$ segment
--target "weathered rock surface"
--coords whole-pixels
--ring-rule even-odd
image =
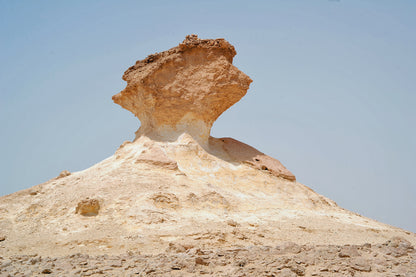
[[[338,207],[336,203],[297,182],[295,176],[278,161],[245,144],[230,138],[210,138],[210,128],[216,118],[245,94],[252,80],[232,65],[235,48],[223,39],[202,40],[190,35],[178,46],[138,62],[125,73],[126,89],[114,97],[114,101],[134,113],[143,122],[134,141],[123,143],[114,155],[85,170],[71,173],[64,171],[57,177],[39,185],[0,198],[0,276],[34,276],[38,275],[73,276],[187,275],[244,276],[377,276],[381,275],[414,276],[416,234],[366,218]]]
[[[95,199],[90,199],[88,198],[79,202],[76,208],[75,213],[80,214],[84,216],[95,216],[98,214],[100,207],[99,200]]]
[[[70,171],[64,170],[61,172],[60,173],[57,178],[62,178],[70,175],[72,173],[68,172]]]
[[[155,139],[166,140],[174,140],[183,132],[190,134],[201,143],[207,143],[212,125],[217,118],[227,109],[242,98],[246,93],[252,80],[245,74],[232,65],[233,58],[236,54],[234,47],[223,39],[200,39],[195,35],[190,35],[178,46],[166,51],[148,56],[145,60],[138,61],[125,72],[123,78],[127,83],[127,87],[121,92],[113,97],[114,102],[136,115],[141,120],[141,126],[137,135],[146,135]]]
[[[79,253],[60,257],[43,257],[36,255],[16,255],[5,259],[0,256],[0,276],[146,276],[269,276],[375,276],[416,276],[416,251],[412,248],[408,248],[405,254],[399,257],[392,257],[384,253],[391,251],[391,247],[398,248],[387,243],[372,245],[365,244],[340,246],[330,245],[299,245],[292,242],[288,242],[283,245],[255,246],[208,250],[190,245],[171,244],[161,253],[154,255],[146,255],[139,252],[129,252],[118,255],[87,255]],[[347,248],[356,250],[358,258],[341,257],[342,250]],[[297,251],[280,251],[289,247]]]

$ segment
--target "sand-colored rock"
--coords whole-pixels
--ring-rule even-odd
[[[75,213],[85,216],[94,216],[98,215],[100,208],[99,200],[95,199],[90,199],[88,198],[79,202],[76,208]]]
[[[70,175],[71,174],[68,170],[64,170],[62,171],[61,171],[57,178],[63,178]]]
[[[141,120],[141,126],[137,135],[145,135],[160,140],[175,140],[181,133],[186,132],[191,135],[198,141],[203,144],[207,143],[212,125],[217,118],[227,109],[242,98],[246,93],[252,80],[245,74],[232,65],[233,58],[236,54],[234,47],[223,39],[200,39],[195,35],[190,35],[178,46],[166,51],[150,55],[145,59],[137,62],[125,72],[123,78],[127,83],[127,87],[121,92],[113,97],[114,102],[131,112]]]
[[[0,259],[0,275],[22,276],[43,276],[47,274],[54,276],[201,276],[295,276],[320,276],[324,277],[341,276],[416,276],[416,251],[409,248],[405,255],[394,259],[384,253],[389,250],[385,243],[372,245],[366,244],[345,246],[329,245],[302,245],[291,242],[284,245],[255,246],[208,250],[193,246],[170,243],[165,252],[154,255],[147,255],[132,251],[118,255],[97,255],[75,254],[52,258],[29,255],[17,255],[4,259]],[[342,257],[338,255],[343,247],[350,247],[356,249],[357,257]],[[291,246],[288,251],[282,252],[287,246]]]
[[[223,147],[226,153],[230,156],[232,160],[242,162],[250,165],[259,170],[269,171],[272,175],[283,178],[288,180],[295,181],[296,179],[294,175],[285,167],[277,160],[273,158],[262,153],[256,149],[248,145],[231,138],[223,138],[219,139],[223,142]]]
[[[83,171],[63,174],[42,184],[0,198],[0,235],[5,238],[0,243],[0,273],[18,273],[22,270],[33,270],[32,274],[54,274],[58,276],[103,275],[124,276],[119,274],[173,276],[197,276],[203,274],[219,276],[275,276],[283,275],[314,276],[354,275],[356,271],[367,276],[388,273],[415,272],[415,234],[359,215],[341,208],[334,202],[296,181],[295,176],[278,161],[243,143],[230,138],[217,139],[209,136],[211,125],[218,116],[245,94],[251,80],[231,64],[235,52],[234,47],[224,40],[200,40],[191,35],[179,46],[147,58],[126,71],[124,78],[128,83],[126,89],[114,97],[114,101],[134,113],[143,122],[134,141],[123,143],[114,155]],[[368,250],[371,245],[377,245],[377,249]]]
[[[177,162],[169,158],[166,154],[161,147],[158,147],[154,145],[152,145],[147,149],[143,150],[138,156],[136,160],[136,163],[146,163],[161,167],[165,169],[168,169],[177,170],[178,168]]]
[[[121,254],[131,250],[149,254],[162,253],[173,243],[207,249],[228,249],[238,246],[266,245],[271,246],[291,241],[305,245],[382,243],[396,236],[400,236],[414,245],[416,241],[414,234],[361,216],[338,207],[333,201],[318,194],[300,183],[275,176],[264,170],[259,170],[251,165],[232,160],[219,142],[215,139],[208,152],[189,135],[183,134],[174,142],[159,142],[143,136],[131,143],[124,144],[114,155],[86,170],[74,173],[64,178],[54,179],[31,188],[0,198],[0,231],[7,239],[0,243],[0,256],[39,254],[45,256],[68,255],[80,252],[91,254]],[[177,162],[177,169],[173,170],[169,164],[149,162],[136,162],[150,149],[160,149],[168,159]],[[100,208],[96,216],[83,216],[74,212],[79,203],[87,198],[100,200]]]

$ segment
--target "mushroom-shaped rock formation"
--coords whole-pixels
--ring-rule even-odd
[[[200,39],[195,35],[189,35],[180,45],[163,52],[150,55],[145,59],[138,61],[124,73],[123,79],[127,82],[127,87],[118,94],[113,96],[113,101],[131,112],[140,119],[142,124],[136,136],[145,135],[153,139],[172,141],[179,135],[183,133],[188,133],[202,145],[207,144],[212,124],[221,114],[245,95],[252,80],[232,64],[233,58],[236,54],[234,47],[224,39]]]
[[[296,180],[294,175],[278,161],[237,140],[227,138],[217,139],[210,137],[210,131],[213,123],[222,113],[242,98],[246,93],[252,80],[232,64],[233,57],[237,54],[234,47],[224,39],[200,39],[195,35],[188,35],[182,43],[175,47],[163,52],[150,55],[145,59],[138,61],[124,73],[123,78],[127,83],[126,89],[113,96],[113,101],[136,115],[141,120],[141,127],[136,133],[136,140],[142,137],[147,137],[154,141],[173,142],[182,134],[188,134],[201,146],[211,154],[216,153],[226,157],[228,161],[249,165],[260,170],[267,171],[272,175],[292,181]],[[160,159],[164,155],[162,150],[154,145],[145,151],[147,157],[151,157],[152,162],[156,164],[166,164],[166,159]],[[139,156],[136,162],[144,162]]]
[[[264,257],[269,256],[275,260],[266,261],[271,274],[281,264],[275,262],[279,255],[300,254],[292,257],[292,262],[306,256],[298,251],[330,244],[329,252],[324,252],[333,258],[325,261],[343,267],[346,261],[358,253],[348,249],[337,252],[344,243],[349,245],[382,243],[390,239],[385,248],[391,252],[397,266],[405,259],[408,265],[414,253],[415,234],[366,218],[338,207],[336,203],[296,181],[294,176],[279,162],[246,144],[230,138],[214,138],[208,135],[212,124],[217,117],[245,94],[252,80],[231,64],[235,48],[223,39],[199,40],[196,36],[189,36],[176,48],[150,56],[125,72],[124,79],[128,82],[127,88],[113,98],[123,107],[131,111],[143,122],[134,142],[124,142],[115,154],[87,169],[76,172],[63,171],[59,176],[37,186],[8,195],[0,197],[0,277],[3,272],[18,276],[20,272],[39,272],[39,262],[28,261],[50,256],[44,260],[56,260],[56,257],[69,257],[82,267],[71,268],[64,266],[45,268],[41,272],[58,276],[75,276],[82,270],[84,256],[72,255],[78,253],[97,255],[97,262],[111,263],[109,268],[120,271],[106,271],[104,274],[110,276],[138,275],[137,266],[129,267],[130,261],[143,260],[148,265],[148,261],[157,260],[172,271],[182,267],[199,272],[209,263],[211,275],[218,275],[217,272],[245,273],[239,269],[249,268],[249,275],[260,275],[264,273]],[[289,272],[309,276],[322,266],[313,263],[309,269],[290,268]],[[156,263],[143,274],[167,276],[175,273],[157,269]],[[352,260],[352,267],[364,272],[371,269],[365,262]],[[259,266],[263,270],[258,274],[250,269],[253,267],[242,267],[246,262]],[[222,267],[225,252],[237,259]],[[360,247],[364,259],[372,256],[368,254],[370,247]],[[353,274],[351,266],[339,274]],[[119,255],[120,258],[113,267],[114,259],[110,255]],[[317,247],[311,254],[324,251]],[[194,254],[207,261],[196,260]],[[307,247],[289,243],[294,241]],[[178,274],[187,275],[182,269]]]

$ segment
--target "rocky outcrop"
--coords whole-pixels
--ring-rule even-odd
[[[166,51],[150,55],[146,59],[138,61],[124,73],[123,78],[127,83],[127,87],[118,94],[113,96],[113,101],[131,112],[141,120],[141,126],[138,132],[138,136],[144,134],[158,140],[175,140],[179,134],[186,132],[191,135],[202,144],[206,144],[209,137],[211,127],[214,122],[221,114],[245,95],[252,80],[245,74],[232,65],[233,58],[236,54],[234,47],[224,39],[200,39],[195,35],[190,35],[178,46]]]
[[[114,97],[115,102],[134,113],[143,122],[134,142],[124,142],[114,155],[83,171],[73,172],[63,171],[59,176],[39,185],[0,198],[0,276],[36,276],[42,274],[57,276],[126,276],[134,275],[175,276],[197,276],[204,274],[219,276],[337,276],[352,275],[375,276],[408,273],[414,276],[416,235],[342,209],[334,202],[296,181],[295,176],[278,161],[246,144],[230,138],[214,138],[209,136],[211,125],[218,116],[245,94],[252,80],[232,65],[235,48],[223,39],[203,40],[189,35],[179,46],[139,61],[125,73],[126,89]]]
[[[388,254],[396,252],[397,247],[390,247],[389,243],[373,245],[369,244],[340,246],[332,245],[301,245],[291,242],[281,245],[239,247],[217,250],[202,249],[191,245],[185,245],[170,243],[165,252],[153,256],[130,252],[118,255],[92,255],[78,254],[63,256],[56,258],[33,255],[18,255],[4,259],[0,258],[0,275],[9,276],[37,276],[50,273],[54,276],[199,276],[203,275],[212,276],[324,276],[416,276],[416,253],[413,247],[403,248],[399,257]],[[340,255],[345,248],[354,249],[354,257]]]
[[[210,131],[213,123],[223,112],[242,98],[246,93],[252,80],[245,74],[232,65],[233,58],[236,54],[234,47],[224,39],[200,39],[195,35],[189,35],[178,46],[166,51],[150,55],[146,59],[138,61],[124,73],[123,78],[127,83],[127,87],[118,94],[113,96],[113,101],[136,115],[141,120],[141,126],[136,135],[136,139],[144,135],[154,140],[165,141],[174,141],[183,133],[189,134],[203,147],[208,150],[214,147],[212,143],[214,139],[210,137]],[[245,144],[230,138],[222,138],[223,148],[233,162],[243,163],[281,178],[292,181],[296,180],[295,176],[278,161]],[[161,148],[144,150],[137,162],[151,163],[173,169],[177,169],[176,162],[169,159]]]

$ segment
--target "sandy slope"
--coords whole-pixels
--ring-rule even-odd
[[[0,243],[0,256],[37,253],[42,255],[57,256],[78,252],[97,254],[107,253],[116,254],[131,250],[139,250],[143,253],[159,253],[164,251],[171,242],[202,247],[206,249],[220,249],[234,246],[263,245],[274,245],[288,241],[311,245],[322,244],[347,244],[380,243],[398,235],[415,244],[416,240],[415,234],[369,219],[340,208],[332,201],[316,193],[302,184],[274,176],[267,170],[257,169],[251,165],[234,161],[227,152],[221,139],[211,139],[208,148],[204,149],[189,136],[185,134],[173,142],[156,142],[144,136],[132,143],[126,143],[112,156],[88,169],[55,179],[22,191],[0,198],[0,231],[5,240]],[[75,212],[78,204],[87,198],[97,200],[100,207],[96,215],[84,215]]]
[[[353,275],[358,271],[366,274],[416,272],[415,250],[416,238],[415,234],[361,216],[340,208],[335,203],[297,182],[295,176],[278,161],[239,141],[229,138],[218,139],[210,137],[211,126],[218,116],[244,96],[252,80],[231,63],[236,52],[233,46],[223,39],[200,39],[195,35],[190,35],[176,47],[149,56],[128,69],[123,77],[127,82],[126,89],[112,97],[114,101],[135,114],[142,121],[134,142],[125,142],[113,156],[83,171],[73,173],[63,172],[57,177],[45,183],[0,198],[0,276],[27,276],[50,274],[57,276],[100,275],[110,276],[167,275],[183,276],[184,272],[174,271],[186,268],[192,276],[204,273],[220,276],[243,276],[247,274],[270,276],[292,276],[319,273],[318,276],[330,276],[334,273]],[[359,245],[343,257],[341,244]],[[288,244],[291,251],[288,257],[283,250]],[[209,264],[214,266],[208,270],[198,268]],[[378,269],[369,263],[381,263]],[[378,244],[376,249],[372,249],[370,244]],[[244,267],[248,262],[253,267]],[[104,254],[116,256],[98,256]]]

